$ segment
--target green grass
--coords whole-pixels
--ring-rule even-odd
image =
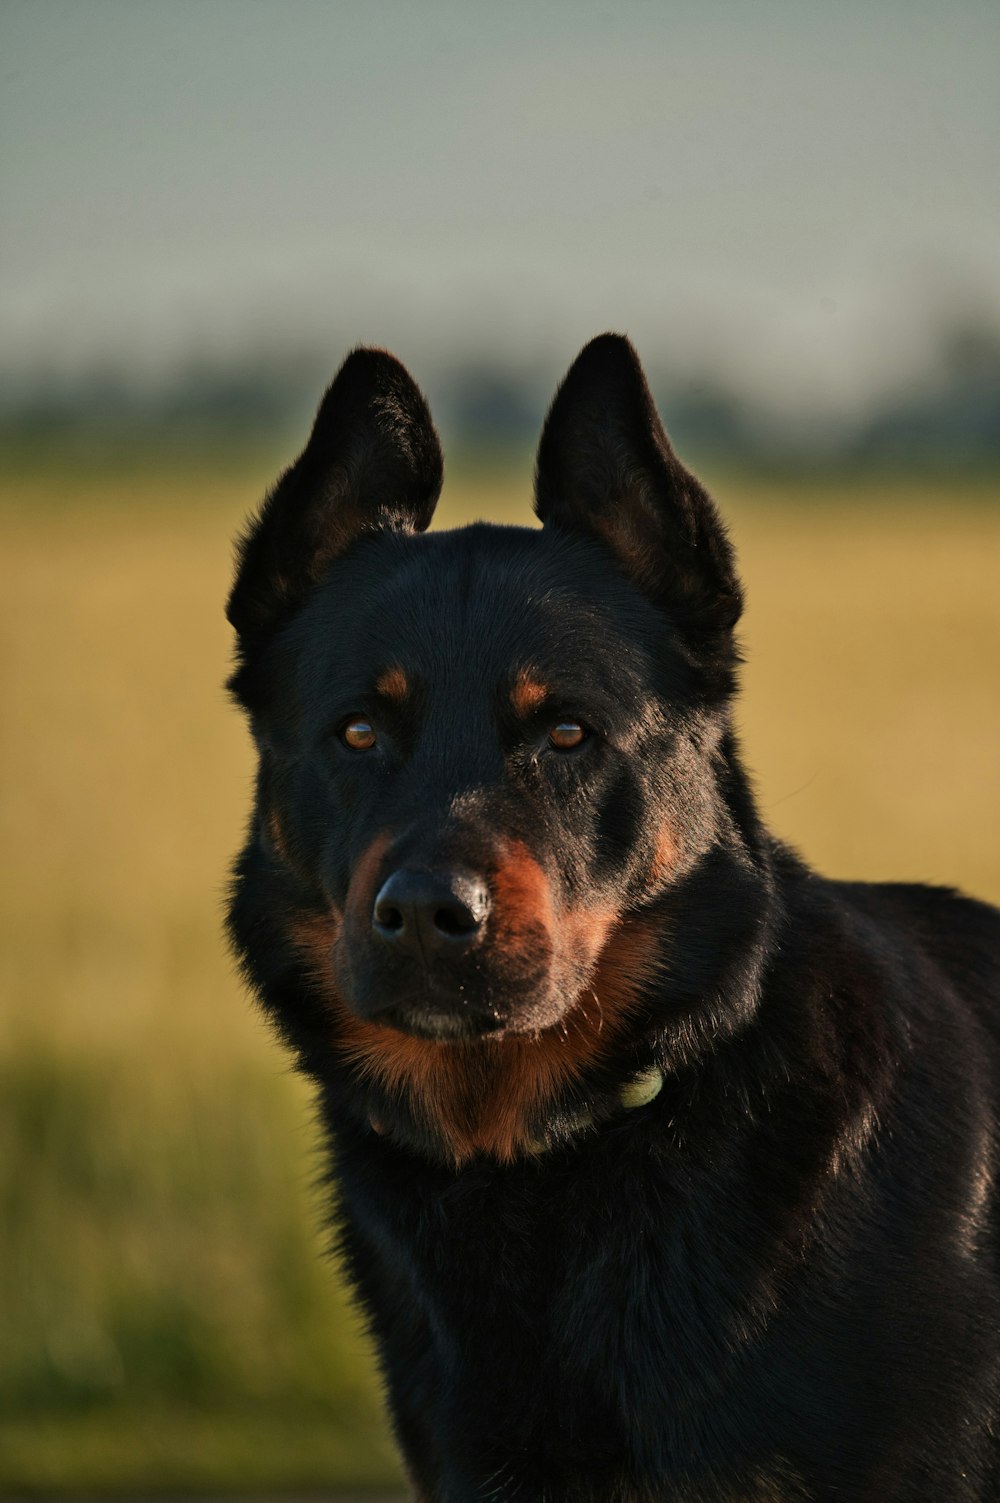
[[[0,1493],[285,1490],[391,1486],[397,1478],[368,1349],[328,1259],[308,1089],[292,1077],[236,981],[220,935],[221,893],[247,809],[252,763],[246,733],[222,692],[230,645],[223,615],[232,533],[274,470],[264,458],[65,474],[56,467],[6,469],[0,525],[6,576],[0,602],[0,871]],[[820,867],[839,876],[931,878],[1000,900],[1000,849],[997,845],[1000,633],[1000,514],[983,483],[950,494],[905,482],[853,487],[721,480],[716,488],[740,549],[749,594],[743,735],[767,817]],[[441,520],[528,520],[527,478],[468,473],[446,494]]]

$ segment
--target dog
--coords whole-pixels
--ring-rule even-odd
[[[945,889],[823,880],[765,830],[742,764],[732,723],[742,596],[732,548],[712,500],[670,447],[632,344],[604,334],[578,355],[548,410],[536,462],[537,529],[483,525],[426,535],[442,480],[442,454],[424,396],[388,352],[356,349],[327,391],[303,454],[279,479],[241,539],[228,613],[238,643],[230,690],[249,716],[259,755],[255,805],[232,886],[229,933],[251,986],[316,1091],[335,1183],[340,1249],[377,1348],[396,1437],[421,1503],[969,1503],[1000,1499],[1000,1237],[996,1193],[1000,1056],[1000,912]]]

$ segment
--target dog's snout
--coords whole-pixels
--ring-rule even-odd
[[[478,942],[489,907],[489,893],[482,879],[463,873],[442,873],[404,869],[392,873],[378,892],[373,906],[372,929],[376,937],[400,951],[408,951],[429,961],[442,956],[456,956]]]

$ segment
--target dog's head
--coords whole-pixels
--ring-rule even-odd
[[[394,1081],[446,1047],[487,1046],[614,1029],[638,1002],[671,928],[669,900],[728,837],[733,817],[721,784],[736,656],[732,633],[742,604],[730,547],[710,497],[678,461],[662,428],[635,353],[626,339],[608,334],[586,346],[558,391],[545,425],[536,466],[539,530],[483,526],[425,536],[443,478],[440,448],[425,401],[403,367],[384,351],[359,350],[348,358],[325,397],[305,452],[280,479],[242,541],[228,613],[238,637],[238,664],[230,686],[250,715],[260,755],[257,809],[239,880],[254,883],[273,941],[276,930],[348,1048],[394,1058]],[[236,932],[260,979],[252,926]]]

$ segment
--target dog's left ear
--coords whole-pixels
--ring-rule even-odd
[[[624,335],[606,334],[591,341],[578,356],[558,390],[545,422],[537,458],[535,511],[544,524],[587,533],[605,543],[641,589],[669,613],[680,631],[698,640],[730,633],[741,613],[742,597],[732,547],[712,500],[676,457],[660,420],[636,352]]]
[[[296,611],[333,561],[364,535],[384,530],[420,532],[429,525],[442,484],[444,460],[425,398],[403,365],[385,350],[358,348],[348,356],[323,399],[304,452],[280,478],[239,543],[236,575],[226,612],[237,633],[240,658],[246,662],[260,644]]]

